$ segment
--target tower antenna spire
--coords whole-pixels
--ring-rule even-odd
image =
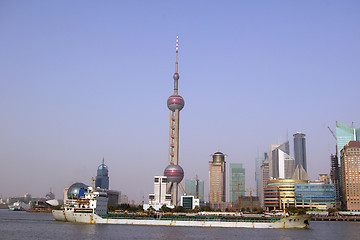
[[[176,60],[175,73],[178,73],[178,35],[177,33],[176,46]]]
[[[174,77],[173,75],[174,81],[174,95],[178,95],[178,81],[179,77],[178,70],[178,41],[179,43],[178,39],[178,35],[177,33],[176,44],[176,55],[175,70]]]

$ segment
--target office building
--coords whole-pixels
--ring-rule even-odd
[[[239,199],[241,198],[239,197],[245,196],[245,169],[241,163],[229,163],[229,202],[236,203],[240,203]]]
[[[261,167],[261,191],[259,200],[260,202],[261,207],[264,207],[264,188],[268,187],[267,186],[267,184],[270,179],[270,172],[269,159],[268,159],[266,160],[265,160]]]
[[[290,156],[289,153],[289,143],[287,140],[286,142],[282,144],[276,148],[272,151],[272,177],[278,179],[291,179],[293,175],[295,168],[295,159]]]
[[[121,195],[120,198],[120,204],[128,204],[129,202],[128,196],[126,195]]]
[[[272,161],[273,159],[272,155],[273,151],[281,145],[282,144],[271,144],[269,147],[268,152],[269,168],[269,176],[270,178],[274,178],[273,175],[273,165]]]
[[[297,132],[299,133],[297,133],[293,135],[294,139],[294,145],[295,165],[295,170],[292,176],[293,179],[300,179],[309,180],[309,178],[307,172],[306,150],[306,145],[305,136],[307,135]]]
[[[306,147],[305,134],[299,132],[293,135],[294,139],[294,148],[295,162],[295,166],[302,166],[305,171],[307,171],[306,152]]]
[[[295,193],[296,207],[315,209],[327,209],[335,207],[335,202],[334,185],[318,181],[314,182],[304,183],[299,183],[295,184]]]
[[[210,204],[225,202],[226,202],[226,172],[225,159],[226,155],[220,152],[216,152],[212,155],[212,161],[209,161],[209,198]]]
[[[271,210],[281,209],[280,192],[278,187],[267,187],[263,189],[264,195],[264,203],[262,207],[265,207],[268,211]]]
[[[340,158],[341,160],[342,197],[342,201],[343,205],[347,210],[351,211],[360,212],[360,141],[349,141],[340,152],[341,156]]]
[[[337,121],[336,122],[336,131],[337,145],[337,149],[338,163],[340,166],[338,167],[341,167],[341,158],[340,160],[341,155],[340,152],[347,143],[351,141],[359,141],[360,139],[360,128],[356,129],[355,128],[351,126],[351,127]]]
[[[97,174],[95,182],[95,187],[98,188],[105,189],[109,189],[109,183],[108,168],[104,163],[104,159],[103,157],[102,164],[99,165],[97,170]]]
[[[263,153],[259,153],[255,160],[255,173],[256,189],[256,193],[257,197],[259,197],[261,203],[261,201],[262,177],[261,177],[262,175],[261,168],[265,160],[267,160],[267,153],[265,152],[261,152]]]
[[[185,179],[185,191],[187,195],[191,195],[200,200],[201,204],[202,203],[205,201],[204,196],[204,181],[199,180],[197,177],[194,179]]]
[[[341,199],[342,199],[341,195],[340,180],[340,170],[339,166],[338,159],[337,155],[331,154],[330,158],[331,160],[331,166],[330,173],[331,183],[334,184],[335,205],[336,208],[340,208],[341,206]]]
[[[199,207],[200,209],[200,203],[199,199],[194,196],[189,196],[185,195],[187,196],[181,196],[180,205],[187,209],[194,209],[195,207]]]
[[[149,194],[149,204],[145,204],[144,203],[143,208],[145,211],[151,207],[156,210],[158,210],[164,205],[165,205],[170,208],[174,208],[174,205],[172,205],[172,195],[168,193],[167,192],[167,185],[168,181],[166,176],[154,176],[154,192],[153,194]]]
[[[271,191],[270,189],[278,188],[279,189],[280,201],[280,209],[281,209],[289,207],[294,207],[296,206],[295,193],[295,185],[298,184],[304,183],[308,183],[308,181],[306,180],[285,179],[284,179],[272,179],[268,181],[267,189],[266,187],[263,191],[267,193]],[[270,200],[266,197],[264,195],[264,199],[265,203],[269,202]],[[275,195],[269,195],[273,202],[273,196]]]

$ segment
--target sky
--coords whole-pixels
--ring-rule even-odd
[[[162,174],[168,163],[169,113],[165,100],[173,93],[173,74],[175,70],[175,40],[179,33],[179,94],[185,99],[185,107],[180,113],[180,154],[179,163],[185,171],[185,179],[197,176],[208,185],[208,164],[214,152],[220,151],[228,155],[226,163],[243,163],[246,170],[246,188],[255,188],[255,159],[258,153],[267,151],[270,144],[289,142],[293,157],[293,134],[300,131],[306,134],[308,173],[313,180],[321,173],[330,173],[330,154],[335,153],[336,142],[329,130],[328,125],[334,132],[336,120],[360,128],[360,114],[357,103],[360,84],[360,1],[354,1],[183,1],[23,1],[1,0],[0,7],[0,197],[21,196],[28,192],[34,197],[42,197],[51,190],[61,200],[64,188],[78,181],[90,185],[102,158],[109,167],[110,188],[121,192],[137,202],[148,200],[148,194],[153,192],[153,176]]]

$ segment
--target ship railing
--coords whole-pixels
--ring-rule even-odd
[[[209,222],[207,221],[229,222],[273,222],[277,221],[281,219],[280,217],[230,217],[208,216],[190,216],[192,217],[184,216],[175,216],[163,215],[160,217],[152,215],[148,215],[116,214],[106,214],[108,215],[103,215],[100,217],[115,219],[121,219],[144,220],[150,220],[173,221],[204,221]]]

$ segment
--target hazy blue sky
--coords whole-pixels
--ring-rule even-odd
[[[18,196],[28,192],[35,196],[43,196],[51,189],[61,199],[63,188],[77,181],[90,184],[103,157],[110,170],[110,188],[121,191],[132,199],[139,201],[153,191],[153,176],[162,174],[168,162],[169,111],[165,102],[173,91],[173,75],[175,67],[175,39],[179,33],[179,93],[185,98],[185,106],[180,115],[180,165],[184,168],[187,179],[197,176],[208,184],[208,162],[211,154],[219,150],[228,154],[228,163],[243,163],[246,169],[247,187],[254,187],[255,158],[259,152],[268,150],[269,144],[285,142],[288,133],[293,156],[292,134],[298,131],[306,133],[308,170],[311,178],[316,179],[319,173],[329,173],[330,154],[335,152],[336,143],[326,126],[335,130],[335,120],[360,127],[359,97],[360,55],[360,1],[121,1],[23,1],[1,0],[0,8],[0,193],[3,197]]]

